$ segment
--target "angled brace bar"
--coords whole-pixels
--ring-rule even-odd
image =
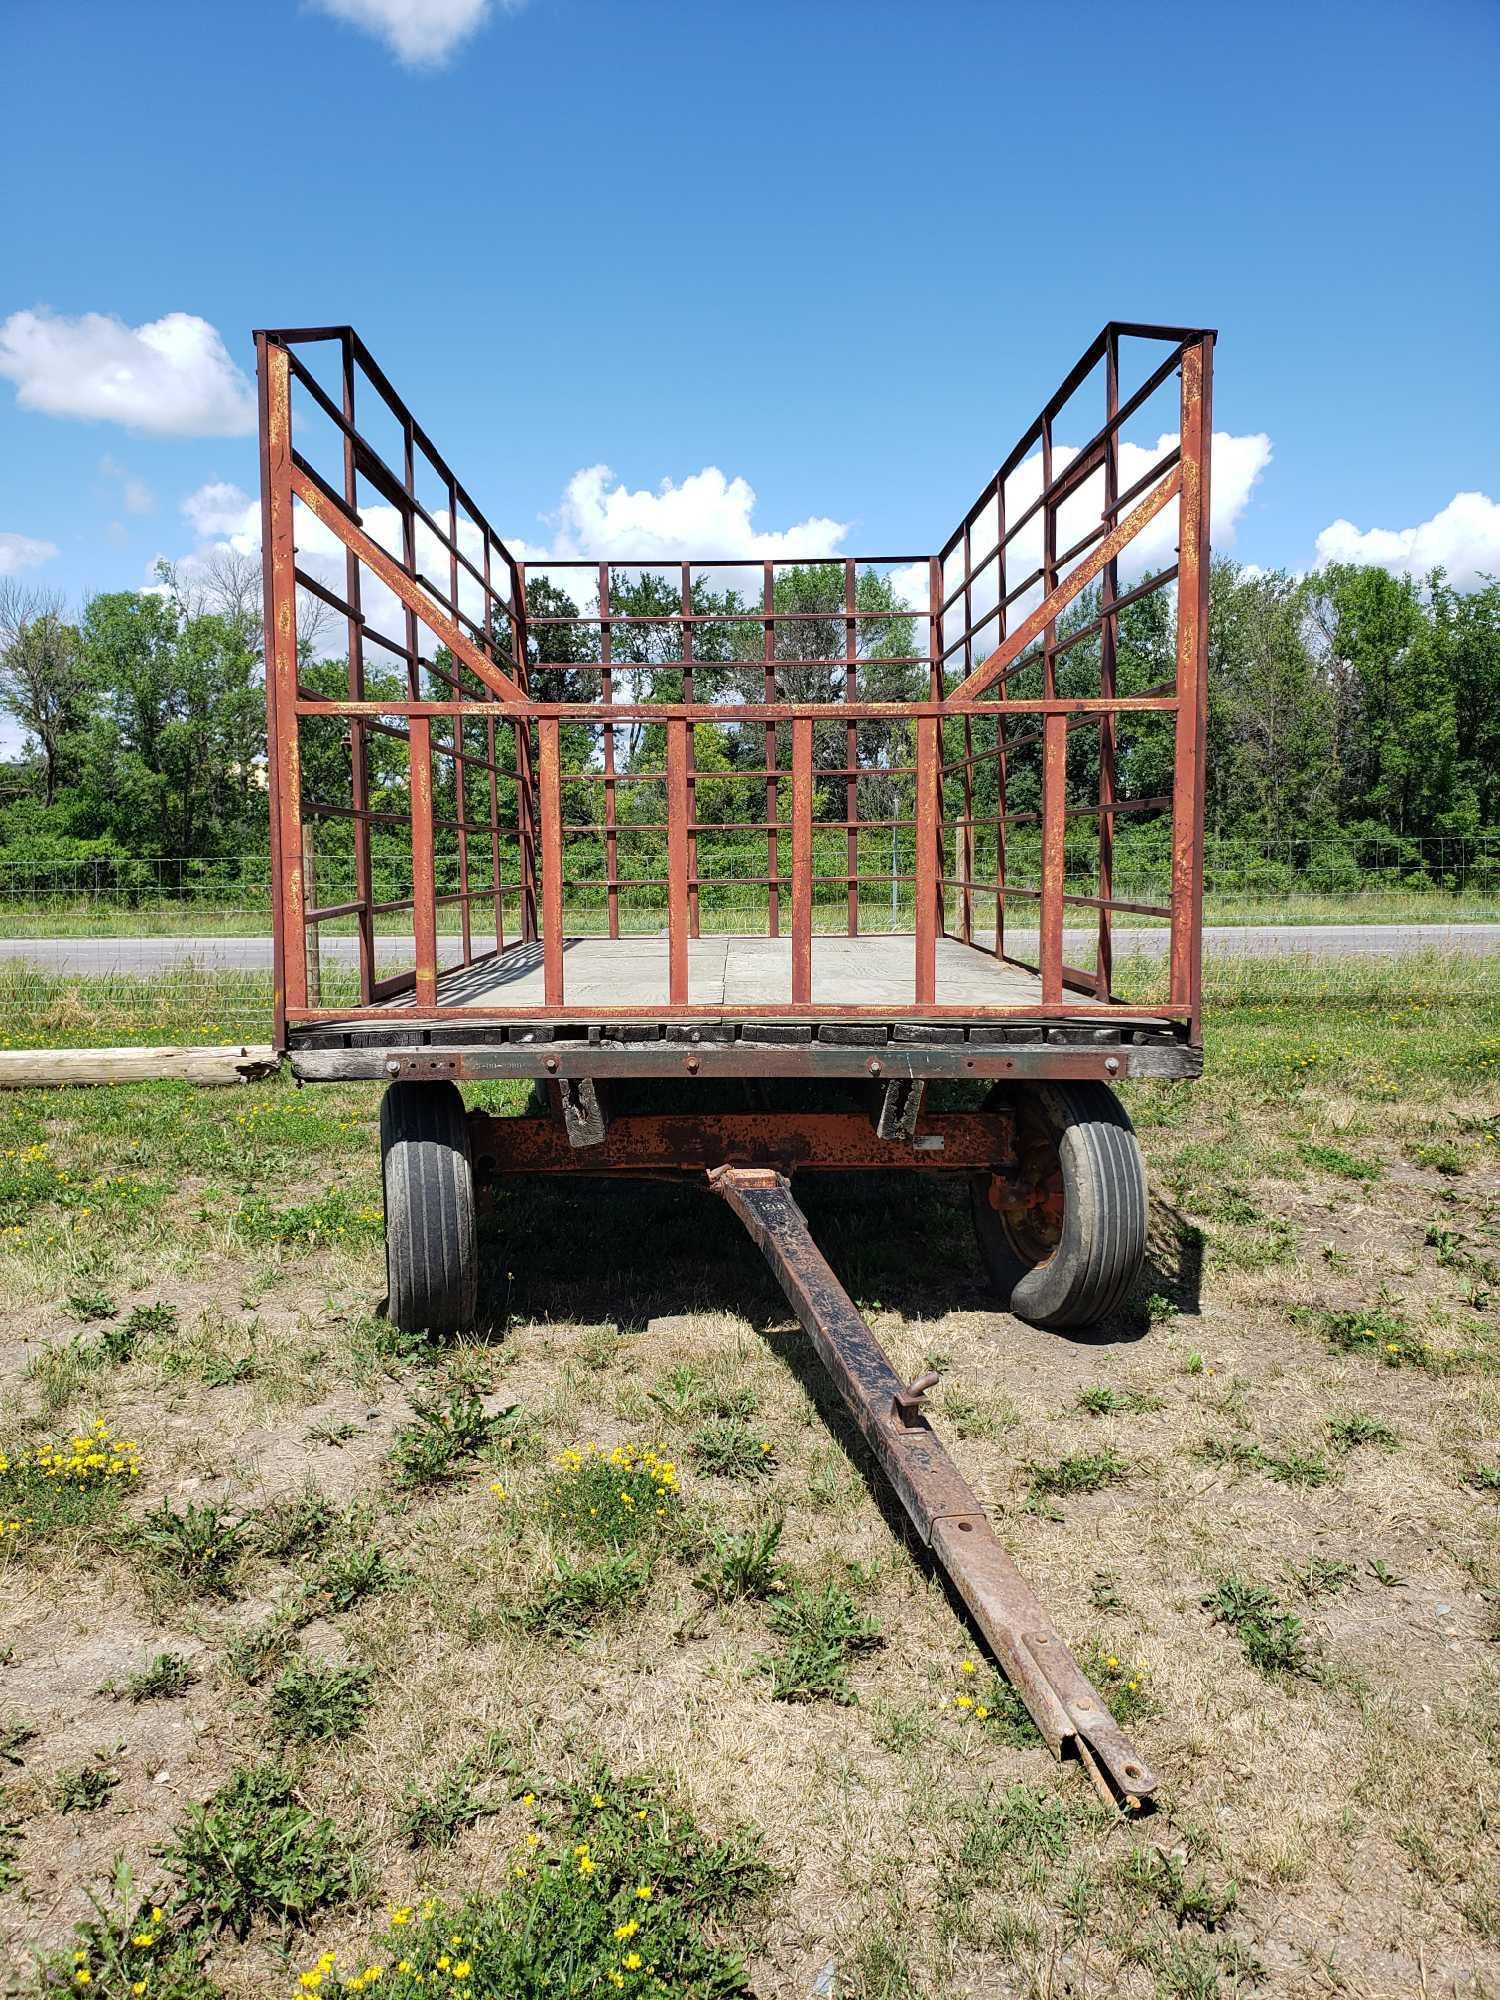
[[[1031,644],[1082,590],[1088,586],[1180,491],[1183,474],[1179,465],[1063,579],[1039,606],[949,695],[944,707],[955,708],[977,699]]]
[[[709,1172],[710,1186],[728,1202],[771,1267],[821,1360],[923,1542],[946,1571],[1055,1755],[1074,1750],[1103,1798],[1136,1806],[1159,1782],[1135,1751],[991,1528],[979,1499],[927,1422],[920,1405],[930,1378],[905,1385],[815,1244],[786,1177],[771,1168],[724,1165]]]
[[[489,660],[461,631],[391,557],[324,494],[318,486],[294,465],[289,476],[292,490],[315,517],[380,578],[399,600],[439,637],[455,658],[505,702],[524,703],[527,699],[520,686]]]

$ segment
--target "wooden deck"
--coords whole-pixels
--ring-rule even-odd
[[[618,938],[570,937],[564,946],[564,1001],[555,1013],[576,1018],[594,1007],[637,1008],[646,1016],[668,1003],[668,947],[665,935]],[[815,936],[812,945],[812,1005],[826,1007],[905,1009],[914,1004],[914,939],[901,935]],[[692,939],[688,946],[689,1005],[734,1011],[741,1007],[781,1006],[791,1017],[791,939],[721,934]],[[1022,1008],[1041,1002],[1041,978],[952,938],[937,940],[935,1004],[941,1008]],[[511,945],[500,957],[442,974],[438,987],[438,1006],[492,1010],[500,1019],[513,1010],[546,1006],[541,943]],[[387,1007],[411,1008],[409,991],[385,1003]],[[1083,1011],[1100,1005],[1087,995],[1072,996]]]

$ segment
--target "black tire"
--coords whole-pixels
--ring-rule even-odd
[[[1139,1144],[1125,1109],[1107,1084],[1094,1082],[1067,1082],[1029,1086],[996,1086],[985,1108],[1010,1108],[1016,1113],[1022,1174],[1045,1195],[1042,1206],[1007,1214],[994,1201],[1005,1192],[999,1176],[975,1175],[971,1182],[971,1205],[980,1252],[995,1291],[1018,1318],[1047,1329],[1064,1330],[1092,1327],[1118,1308],[1140,1273],[1147,1245],[1147,1183]]]
[[[388,1318],[404,1332],[456,1333],[473,1325],[478,1276],[473,1175],[465,1111],[458,1087],[446,1081],[390,1084],[382,1101],[380,1117],[388,1281]]]

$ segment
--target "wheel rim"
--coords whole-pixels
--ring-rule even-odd
[[[1034,1267],[1044,1264],[1055,1254],[1063,1234],[1065,1199],[1062,1166],[1057,1144],[1040,1119],[1022,1103],[1016,1107],[1016,1174],[990,1176],[985,1195],[1015,1256]]]

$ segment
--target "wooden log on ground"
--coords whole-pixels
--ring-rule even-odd
[[[207,1085],[227,1085],[254,1081],[274,1074],[280,1064],[277,1052],[269,1045],[235,1045],[218,1047],[135,1047],[0,1050],[0,1090],[72,1085],[93,1085],[177,1079]]]

